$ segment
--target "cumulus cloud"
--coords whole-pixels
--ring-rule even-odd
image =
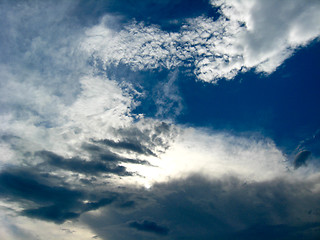
[[[98,60],[104,62],[105,68],[111,64],[126,64],[137,70],[146,69],[153,69],[161,67],[169,69],[173,69],[179,66],[193,65],[196,77],[204,81],[216,83],[219,78],[233,79],[239,72],[255,68],[257,72],[271,73],[287,59],[299,46],[303,46],[319,36],[320,30],[316,22],[318,22],[320,5],[317,1],[310,1],[306,3],[302,1],[284,1],[280,3],[273,1],[264,2],[256,1],[223,1],[212,1],[212,5],[220,8],[220,16],[218,20],[204,16],[188,19],[178,32],[165,32],[155,25],[147,26],[142,23],[134,22],[126,26],[124,30],[119,32],[112,30],[108,23],[109,17],[105,17],[100,24],[87,30],[87,37],[83,42],[82,46]]]

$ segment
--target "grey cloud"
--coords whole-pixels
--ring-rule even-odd
[[[319,235],[320,231],[318,223],[308,223],[297,226],[275,225],[257,225],[236,234],[241,237],[239,239],[254,240],[258,238],[262,240],[277,239],[287,239],[285,240],[294,239],[299,239],[310,240],[317,239]]]
[[[58,224],[60,224],[67,220],[73,219],[79,217],[80,214],[75,212],[68,211],[63,205],[52,205],[54,206],[39,207],[41,208],[33,209],[27,209],[22,211],[22,215],[24,215],[28,217],[35,218],[48,221],[52,221]]]
[[[114,191],[108,191],[109,187],[105,185],[102,192],[98,185],[94,188],[75,184],[72,189],[65,183],[43,174],[35,169],[17,168],[0,173],[0,196],[4,199],[9,199],[20,204],[23,208],[20,214],[25,216],[54,222],[60,224],[67,220],[80,219],[89,226],[96,234],[104,239],[214,239],[255,239],[265,237],[261,239],[317,239],[320,235],[320,210],[319,205],[320,193],[313,190],[319,179],[298,181],[294,182],[283,179],[272,180],[263,182],[246,182],[235,177],[228,177],[210,180],[200,176],[193,176],[183,179],[154,185],[151,189],[135,188],[131,187],[119,188]],[[85,215],[87,211],[100,209],[100,215]],[[103,209],[107,206],[107,212]]]
[[[54,185],[53,186],[39,182],[41,178],[40,176],[26,170],[18,170],[9,171],[0,173],[0,198],[10,199],[13,202],[19,202],[25,209],[21,213],[22,215],[61,223],[66,220],[77,217],[79,214],[69,211],[83,196],[83,192],[70,189],[66,187],[58,187]],[[40,207],[36,209],[27,209],[35,205],[40,205]]]
[[[42,179],[38,175],[23,169],[19,169],[17,170],[1,172],[0,175],[0,187],[1,191],[0,196],[6,198],[6,197],[14,199],[24,199],[33,201],[37,203],[63,203],[67,205],[74,202],[77,198],[81,197],[82,193],[78,191],[69,189],[65,187],[60,187],[52,186],[38,182]]]
[[[123,208],[131,208],[135,206],[135,201],[127,201],[123,203],[118,207]]]
[[[142,231],[154,233],[158,235],[167,235],[169,231],[169,229],[163,226],[161,226],[154,222],[146,220],[145,220],[141,222],[134,221],[130,223],[129,224],[130,227],[135,229],[139,231]]]
[[[96,141],[94,142],[100,143],[113,148],[118,149],[126,150],[134,152],[141,154],[148,155],[156,156],[152,151],[144,146],[143,146],[138,142],[130,142],[130,140],[124,141],[116,141],[118,142],[109,139],[105,139],[103,140]]]
[[[116,200],[117,196],[118,195],[113,195],[115,196],[112,196],[108,198],[103,198],[96,202],[89,202],[84,204],[83,207],[84,207],[83,211],[88,211],[95,210],[99,209],[99,208],[110,204]]]
[[[82,203],[78,201],[73,202],[73,204],[69,206],[64,204],[57,204],[49,206],[41,207],[33,209],[26,209],[22,211],[22,215],[28,216],[28,217],[40,219],[48,221],[52,221],[59,224],[71,219],[77,218],[83,213],[88,211],[95,210],[110,204],[117,198],[115,197],[111,197],[109,198],[103,198],[98,201],[94,202]]]
[[[213,180],[208,180],[200,176],[193,176],[185,179],[154,185],[151,189],[134,193],[131,197],[136,196],[137,201],[135,208],[125,212],[110,208],[94,220],[83,215],[82,220],[88,224],[97,234],[105,239],[227,239],[268,239],[272,238],[280,240],[291,239],[295,240],[302,239],[316,239],[320,237],[320,210],[319,206],[320,196],[319,191],[311,191],[319,180],[290,182],[283,179],[274,180],[263,182],[255,182],[247,183],[237,178],[229,177]],[[125,222],[129,223],[129,229],[123,229],[120,234],[118,227],[105,229],[97,227],[99,222],[112,226],[119,226]],[[163,227],[163,235],[159,234],[147,235],[147,231],[155,233],[159,227]],[[132,221],[132,219],[153,219],[144,221]]]
[[[107,173],[114,174],[122,176],[128,176],[132,174],[128,172],[127,172],[125,167],[112,164],[108,165],[104,163],[95,161],[86,161],[82,159],[76,157],[68,159],[62,157],[52,152],[46,151],[41,151],[36,153],[36,155],[41,157],[47,161],[43,164],[49,164],[56,167],[67,170],[75,172],[85,173],[88,174]]]
[[[20,214],[25,216],[54,222],[60,224],[67,220],[78,218],[83,213],[89,211],[96,210],[100,208],[111,204],[117,200],[119,196],[119,193],[109,192],[93,192],[89,189],[85,188],[72,189],[65,183],[61,186],[57,186],[56,180],[47,176],[43,177],[42,173],[36,173],[29,169],[21,169],[17,168],[10,171],[2,172],[0,174],[0,198],[8,200],[20,204],[23,209]],[[122,204],[123,199],[120,199],[118,205]]]
[[[94,144],[90,144],[86,143],[82,145],[82,149],[88,152],[94,160],[101,161],[112,162],[116,163],[121,162],[126,162],[130,163],[139,164],[149,165],[148,161],[136,159],[128,158],[121,157],[121,156],[107,149],[106,149],[104,145],[109,145],[105,143],[105,141],[109,141],[113,142],[112,140],[92,140],[92,143],[96,143]],[[124,149],[123,148],[123,147],[117,146],[116,148]],[[117,141],[113,143],[111,143],[111,145],[113,144],[117,145]]]

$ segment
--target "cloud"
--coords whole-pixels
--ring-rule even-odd
[[[161,160],[153,164],[159,166],[151,175],[159,181],[166,181],[173,178],[178,178],[198,172],[210,177],[222,177],[226,175],[231,175],[240,177],[250,181],[252,180],[257,181],[272,179],[281,176],[288,175],[289,171],[292,167],[284,154],[280,151],[272,140],[254,135],[250,137],[244,136],[236,136],[226,132],[215,132],[205,129],[181,127],[181,130],[168,150],[160,156]]]
[[[65,211],[62,206],[54,205],[52,206],[46,207],[42,207],[35,209],[28,209],[23,211],[22,214],[29,217],[34,218],[40,219],[48,221],[49,220],[53,221],[56,223],[62,223],[67,220],[73,219],[79,217],[79,214],[77,213]]]
[[[157,111],[155,115],[158,117],[162,117],[170,115],[174,117],[179,116],[183,109],[182,99],[179,93],[179,90],[175,82],[177,81],[178,75],[178,71],[174,71],[174,72],[169,74],[168,78],[169,78],[167,82],[159,83],[160,86],[156,86],[155,89],[157,89],[156,98],[155,102],[157,107]]]
[[[175,239],[180,238],[205,239],[211,238],[240,239],[260,233],[262,228],[287,236],[285,232],[290,230],[290,238],[294,239],[318,236],[319,208],[318,166],[309,166],[293,172],[294,167],[307,162],[308,158],[301,153],[295,163],[291,163],[271,139],[254,136],[244,136],[179,125],[164,118],[180,114],[183,108],[177,82],[180,73],[187,69],[201,80],[215,83],[220,78],[231,79],[240,72],[253,68],[270,74],[297,48],[307,44],[320,34],[317,27],[319,3],[311,1],[307,3],[283,1],[273,12],[268,3],[236,1],[214,1],[214,5],[220,8],[220,18],[216,19],[207,13],[203,15],[189,12],[181,13],[175,23],[170,15],[162,21],[149,22],[142,16],[142,22],[128,19],[137,14],[136,9],[124,9],[122,14],[128,17],[124,26],[120,16],[114,16],[120,4],[109,0],[110,10],[102,9],[97,18],[86,11],[82,1],[75,3],[57,2],[13,2],[0,3],[1,49],[3,53],[0,57],[0,95],[1,145],[0,194],[1,200],[0,223],[6,230],[0,230],[0,237],[7,239],[87,239],[91,238],[114,239]],[[156,107],[155,115],[164,120],[152,119],[132,111],[139,106],[145,88],[151,89]],[[112,67],[120,71],[130,67],[132,72],[143,70],[141,74],[168,69],[157,79],[149,79],[150,73],[143,81],[133,84],[139,74],[124,78],[125,74],[113,74]],[[191,3],[195,6],[196,1],[173,1],[182,9]],[[171,6],[172,1],[157,3],[152,0],[147,4],[155,3],[159,8]],[[313,143],[304,142],[316,149],[316,136]],[[199,9],[209,4],[200,2]]]
[[[31,218],[35,218],[47,221],[52,221],[59,224],[63,223],[67,220],[77,218],[84,212],[96,210],[112,203],[117,199],[119,193],[105,192],[102,194],[95,193],[91,196],[90,190],[82,186],[78,186],[75,190],[76,183],[72,187],[65,184],[62,186],[58,186],[57,181],[63,184],[64,179],[50,175],[48,176],[42,172],[38,173],[34,173],[32,169],[16,168],[10,171],[2,172],[0,174],[1,192],[0,197],[3,199],[10,199],[12,202],[17,203],[23,208],[19,211],[22,216],[27,216]],[[122,205],[122,200],[118,202]]]
[[[59,224],[54,224],[56,223],[41,220],[33,219],[18,215],[12,211],[1,206],[0,217],[1,226],[0,233],[1,238],[9,240],[24,240],[45,239],[52,240],[56,239],[67,240],[81,240],[90,239],[94,234],[85,226],[80,224],[79,222],[76,224],[69,221]],[[1,201],[1,205],[3,204]]]
[[[138,153],[138,154],[151,155],[155,156],[155,154],[149,149],[144,146],[143,146],[138,142],[122,141],[118,141],[118,142],[108,139],[102,139],[104,140],[94,141],[110,147],[117,149],[121,149]]]
[[[319,211],[318,202],[320,197],[319,189],[315,190],[319,176],[315,180],[289,181],[285,179],[276,179],[268,181],[245,183],[241,179],[232,177],[218,178],[211,180],[198,175],[194,175],[187,178],[154,185],[151,189],[137,192],[133,196],[140,200],[142,196],[144,201],[139,201],[133,210],[125,212],[114,209],[103,210],[94,216],[89,213],[82,215],[81,220],[86,223],[95,231],[106,239],[176,239],[180,238],[187,239],[207,239],[211,238],[226,239],[253,239],[260,237],[262,233],[265,240],[272,236],[278,239],[302,239],[316,239],[319,235]],[[153,230],[164,227],[166,233],[158,237],[147,236],[144,232]],[[139,232],[131,230],[120,224],[129,220],[129,228],[141,229]],[[114,226],[114,227],[100,228],[98,222],[103,222],[105,226]],[[145,219],[149,220],[138,222],[130,219]],[[160,227],[156,222],[161,222]]]
[[[166,227],[160,226],[156,223],[151,221],[145,220],[141,222],[141,223],[136,221],[129,223],[129,226],[133,228],[139,230],[137,231],[142,231],[154,233],[160,235],[167,235],[169,231]]]
[[[67,207],[63,205],[57,204],[49,206],[42,207],[34,209],[26,209],[22,211],[22,215],[27,216],[31,218],[35,218],[40,219],[47,221],[52,221],[59,224],[63,223],[67,220],[71,220],[72,219],[77,218],[83,213],[89,211],[96,210],[107,205],[111,204],[115,199],[114,197],[110,198],[103,198],[97,202],[79,203],[75,203],[74,205]],[[71,210],[76,212],[69,211]]]
[[[135,127],[118,130],[115,132],[124,139],[135,139],[143,144],[153,139],[153,147],[156,143],[169,147],[156,158],[144,154],[138,155],[147,157],[154,166],[143,164],[134,164],[138,170],[139,176],[126,176],[122,179],[106,178],[106,175],[92,174],[105,168],[91,170],[91,165],[81,164],[87,160],[77,157],[65,158],[58,154],[44,150],[34,154],[34,159],[40,157],[42,164],[38,161],[29,167],[17,167],[10,171],[0,173],[2,199],[9,199],[20,207],[19,215],[60,224],[75,220],[88,226],[92,232],[103,239],[166,239],[191,237],[196,240],[214,237],[228,239],[245,239],[249,235],[257,235],[264,229],[268,229],[269,236],[279,233],[279,240],[289,236],[292,240],[304,237],[317,236],[317,225],[319,221],[319,210],[317,206],[320,197],[317,184],[319,177],[317,172],[308,175],[295,171],[290,171],[293,167],[270,140],[256,137],[234,136],[226,133],[182,127],[174,126],[164,123],[157,123],[151,127],[144,125],[144,129]],[[102,143],[91,141],[89,145],[81,144],[83,156],[90,156],[93,166],[104,161],[100,158],[93,158],[111,147]],[[110,162],[116,165],[122,161],[120,155],[115,154],[116,158]],[[113,150],[120,154],[128,154],[117,146]],[[64,174],[58,169],[64,169],[71,172]],[[171,136],[175,136],[173,142],[168,141]],[[148,188],[142,187],[145,182],[149,184]],[[111,145],[120,141],[112,140]],[[48,168],[54,164],[56,168]],[[146,172],[140,169],[146,167]],[[285,231],[290,229],[290,235]],[[165,140],[170,144],[166,145]]]
[[[162,30],[156,25],[147,26],[140,22],[134,22],[118,32],[109,27],[108,18],[102,19],[100,24],[87,30],[87,37],[81,46],[98,61],[103,61],[105,70],[110,65],[126,64],[136,70],[161,68],[174,69],[180,66],[194,66],[194,72],[197,78],[204,81],[216,83],[221,78],[232,79],[240,72],[255,68],[257,72],[271,73],[295,52],[293,51],[300,46],[304,46],[319,36],[320,30],[315,23],[319,21],[318,12],[320,8],[319,2],[311,1],[307,4],[302,1],[284,1],[280,3],[273,1],[265,2],[253,1],[249,3],[242,1],[223,0],[221,1],[212,1],[213,6],[220,8],[221,15],[218,20],[209,17],[201,16],[187,19],[186,23],[181,28],[179,32],[167,32]]]
[[[82,159],[75,157],[70,159],[66,159],[58,155],[48,151],[40,151],[42,152],[37,152],[36,155],[41,157],[47,161],[45,163],[62,169],[67,170],[74,172],[78,172],[88,174],[95,175],[101,173],[107,173],[119,175],[121,176],[130,175],[123,166],[112,166],[112,164],[107,165],[101,162],[95,161],[86,161]]]
[[[16,199],[24,199],[33,201],[37,203],[59,203],[67,205],[74,202],[78,198],[80,197],[82,193],[78,191],[71,190],[67,188],[63,187],[51,186],[43,184],[36,180],[37,176],[32,173],[32,172],[20,170],[19,169],[11,172],[1,172],[0,178],[1,186],[1,196]]]

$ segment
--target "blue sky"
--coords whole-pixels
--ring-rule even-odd
[[[320,51],[320,5],[319,1],[193,0],[147,0],[135,1],[127,0],[61,1],[1,1],[0,6],[0,119],[0,239],[98,239],[103,240],[124,239],[318,239],[320,235],[320,191],[319,187],[320,169],[319,57]]]

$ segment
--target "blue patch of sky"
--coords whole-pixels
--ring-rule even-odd
[[[320,62],[320,42],[313,42],[309,47],[298,50],[294,56],[289,59],[272,74],[268,76],[261,74],[256,74],[253,70],[247,73],[239,74],[233,81],[219,81],[218,85],[214,85],[197,81],[190,77],[185,79],[185,81],[179,81],[180,87],[180,91],[184,100],[186,111],[176,119],[178,123],[189,124],[197,126],[204,126],[216,129],[220,129],[239,132],[252,131],[260,132],[264,135],[273,138],[277,144],[290,151],[297,146],[300,141],[313,135],[316,130],[320,127],[320,113],[319,109],[320,99],[320,74],[319,70]]]
[[[101,17],[102,17],[106,14],[110,14],[114,16],[119,16],[119,20],[123,23],[131,22],[133,19],[139,22],[144,22],[146,25],[155,24],[161,27],[161,29],[168,31],[178,31],[187,18],[191,18],[203,15],[203,16],[212,17],[216,20],[220,15],[218,12],[218,8],[212,7],[208,0],[138,0],[140,1],[132,0],[112,0],[106,1],[102,0],[94,1],[80,0],[77,5],[72,11],[72,13],[77,15],[79,21],[83,24],[88,25],[97,24]],[[114,28],[121,28],[121,25],[115,23]]]

